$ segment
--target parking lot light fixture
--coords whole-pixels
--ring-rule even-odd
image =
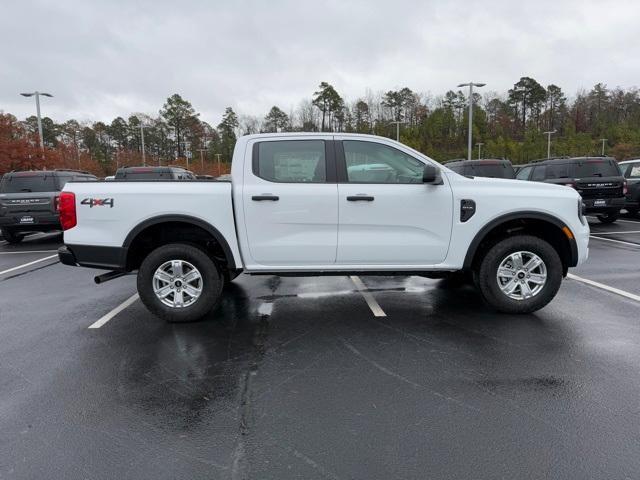
[[[551,135],[556,133],[556,130],[552,130],[554,131],[548,131],[543,133],[546,135],[547,135],[547,158],[550,158],[551,156],[550,152],[551,152],[550,148],[551,144]]]
[[[40,109],[40,103],[39,96],[52,97],[54,96],[50,94],[42,92],[35,91],[30,93],[21,93],[22,96],[27,97],[35,96],[36,104],[37,120],[39,139],[41,150],[44,150],[43,135],[41,116]]]
[[[469,115],[468,113],[469,120],[468,143],[468,160],[472,159],[472,133],[473,101],[473,87],[482,87],[487,84],[483,83],[467,82],[469,83],[462,83],[458,85],[458,88],[469,87]]]

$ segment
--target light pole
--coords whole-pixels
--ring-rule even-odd
[[[395,124],[396,126],[396,141],[400,142],[399,141],[399,128],[400,124],[405,124],[408,122],[404,121],[393,121],[389,123],[391,124]]]
[[[479,83],[470,82],[466,83],[458,84],[458,88],[469,86],[469,115],[468,113],[469,120],[468,143],[468,160],[471,160],[472,156],[472,127],[473,105],[473,87],[482,87],[486,85],[485,83]]]
[[[21,93],[22,96],[27,97],[35,96],[36,103],[37,117],[37,122],[39,135],[39,139],[41,150],[44,150],[43,135],[41,116],[40,109],[40,103],[39,99],[40,95],[47,97],[53,97],[53,95],[46,93],[36,91],[31,93]]]
[[[550,151],[551,153],[551,135],[556,133],[556,130],[552,130],[554,131],[548,131],[543,133],[547,135],[547,158],[551,158]]]
[[[599,140],[603,141],[602,142],[602,151],[601,155],[604,156],[605,154],[605,142],[609,139],[603,138]]]
[[[207,151],[207,149],[205,148],[196,150],[200,152],[201,164],[201,166],[204,174],[204,160],[203,153]]]
[[[141,140],[142,156],[143,166],[146,166],[146,158],[145,149],[144,130],[144,126],[141,120],[140,124]]]
[[[220,153],[216,153],[218,169],[218,176],[222,175],[221,174],[221,170],[220,161],[221,154]]]
[[[478,148],[478,159],[481,159],[481,147],[485,144],[481,142],[479,142],[475,144]]]

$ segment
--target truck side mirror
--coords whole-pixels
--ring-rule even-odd
[[[423,183],[428,184],[439,185],[443,183],[440,174],[439,169],[432,165],[428,164],[424,166],[423,175]]]

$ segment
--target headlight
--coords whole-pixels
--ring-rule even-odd
[[[581,197],[580,197],[577,202],[578,212],[578,217],[580,221],[584,226],[586,221],[585,214],[584,216],[586,206],[583,202]]]

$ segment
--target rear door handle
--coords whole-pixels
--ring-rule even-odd
[[[354,196],[347,196],[347,201],[366,201],[370,202],[375,200],[373,196],[363,195],[356,195]]]
[[[269,194],[265,194],[263,195],[258,195],[252,196],[252,200],[255,201],[277,201],[279,200],[279,196]]]

